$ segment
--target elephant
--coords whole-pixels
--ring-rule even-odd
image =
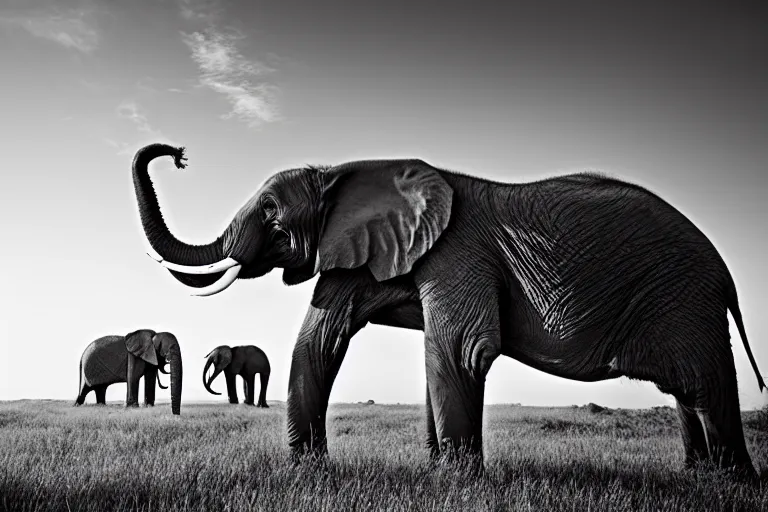
[[[425,342],[427,449],[435,460],[482,461],[483,402],[486,376],[497,356],[504,355],[549,374],[578,381],[592,382],[623,377],[651,382],[677,400],[686,467],[707,460],[740,473],[755,474],[743,433],[733,355],[730,347],[727,310],[732,314],[761,390],[765,387],[748,342],[732,275],[714,245],[688,218],[656,194],[640,186],[597,173],[568,174],[524,183],[503,183],[435,167],[419,159],[353,161],[334,166],[308,166],[280,171],[269,177],[237,212],[220,237],[205,245],[190,245],[175,238],[164,222],[148,170],[151,160],[170,155],[178,169],[186,168],[184,148],[155,143],[137,150],[132,163],[132,175],[143,231],[152,250],[148,254],[197,295],[205,296],[221,292],[237,279],[256,279],[279,267],[286,285],[299,284],[319,275],[293,351],[287,401],[287,428],[292,457],[327,455],[326,416],[330,392],[352,337],[369,323],[424,331]]]
[[[207,391],[214,395],[221,395],[210,387],[215,378],[222,372],[225,376],[229,400],[229,404],[237,404],[238,400],[235,380],[238,375],[242,377],[245,397],[243,402],[247,405],[254,405],[255,387],[255,374],[260,374],[260,393],[256,407],[267,408],[266,394],[270,373],[270,363],[265,353],[258,347],[249,345],[230,347],[225,344],[217,347],[204,357],[208,358],[203,371],[203,383]],[[209,369],[213,365],[214,371],[206,381],[206,376]]]
[[[97,403],[104,404],[107,386],[116,383],[127,382],[126,408],[138,406],[138,395],[139,379],[144,376],[145,406],[153,406],[155,399],[155,379],[162,389],[168,389],[159,382],[158,371],[168,374],[164,369],[165,364],[170,363],[171,408],[174,415],[179,415],[182,389],[182,360],[178,341],[172,333],[143,329],[129,333],[124,336],[108,335],[95,340],[88,345],[81,356],[79,393],[74,405],[82,405],[91,389],[95,391]]]

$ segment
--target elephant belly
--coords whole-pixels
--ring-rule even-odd
[[[577,333],[562,337],[552,332],[553,330],[528,301],[520,299],[520,295],[514,294],[517,299],[501,303],[500,319],[503,354],[541,371],[564,378],[588,382],[616,378],[622,376],[615,364],[614,344],[607,340],[602,330],[588,328]]]

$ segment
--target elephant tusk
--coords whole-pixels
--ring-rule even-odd
[[[160,264],[166,268],[175,271],[187,274],[209,274],[226,271],[241,264],[238,261],[230,257],[223,260],[212,264],[199,266],[190,266],[180,265],[165,261],[161,261]]]
[[[162,256],[161,256],[150,246],[147,252],[147,255],[151,258],[157,262],[162,262],[163,260]]]
[[[223,276],[217,281],[208,286],[198,289],[190,295],[194,296],[208,296],[213,295],[222,291],[228,287],[234,282],[242,268],[239,264],[237,264],[227,270]]]
[[[241,263],[230,257],[228,257],[218,262],[209,265],[191,266],[181,265],[166,261],[160,256],[152,252],[147,252],[147,255],[167,269],[186,274],[202,275],[215,273],[225,271]]]

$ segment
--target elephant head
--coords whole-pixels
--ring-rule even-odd
[[[164,222],[148,171],[149,161],[162,156],[173,156],[177,168],[185,168],[184,149],[161,144],[153,144],[138,150],[133,161],[133,180],[143,229],[158,261],[180,282],[196,289],[193,295],[212,295],[225,289],[238,278],[248,279],[262,276],[276,268],[283,268],[283,282],[290,285],[306,281],[321,271],[337,268],[350,269],[367,265],[376,280],[381,281],[408,273],[414,264],[434,244],[449,222],[454,192],[437,170],[419,160],[373,161],[347,163],[336,167],[307,167],[283,171],[271,176],[239,210],[223,233],[211,243],[197,246],[184,243],[173,236]]]
[[[207,391],[214,395],[221,395],[221,393],[216,392],[210,388],[213,381],[232,361],[232,351],[230,347],[225,345],[222,345],[212,350],[209,354],[204,357],[208,358],[203,371],[203,383]],[[212,364],[215,370],[207,380],[206,375]]]
[[[182,363],[180,349],[177,339],[173,334],[166,332],[157,333],[151,330],[139,330],[126,335],[125,342],[128,352],[150,364],[160,368],[167,360],[170,365],[170,379],[172,414],[180,415],[180,407],[182,387]]]

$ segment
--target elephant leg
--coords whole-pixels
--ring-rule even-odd
[[[735,369],[732,355],[729,350],[727,356],[721,353],[721,358],[727,358],[727,363],[720,363],[727,366],[724,372],[715,379],[709,378],[699,389],[696,398],[696,411],[703,428],[709,460],[721,468],[728,468],[752,477],[757,476],[746,446],[741,418]]]
[[[495,287],[490,283],[482,286],[474,282],[472,287],[460,286],[452,290],[441,290],[430,293],[423,299],[425,324],[425,351],[427,382],[441,455],[449,459],[463,458],[462,454],[469,456],[472,464],[482,464],[482,419],[485,379],[492,363],[500,353],[501,345],[498,298]]]
[[[244,392],[245,396],[244,403],[247,405],[254,405],[255,381],[255,374],[251,374],[243,378]]]
[[[87,395],[93,388],[87,385],[83,384],[79,392],[78,397],[77,397],[74,405],[77,406],[84,404]]]
[[[260,392],[257,404],[258,407],[265,408],[269,407],[266,401],[266,394],[270,375],[270,371],[262,371],[260,374]]]
[[[287,426],[289,443],[293,459],[305,454],[321,457],[327,454],[326,417],[328,402],[332,386],[347,350],[350,339],[359,328],[352,324],[352,300],[344,304],[340,304],[328,309],[321,309],[310,306],[299,333],[298,339],[293,351],[287,402]],[[365,325],[363,320],[359,325]]]
[[[238,404],[239,402],[236,389],[236,375],[231,373],[225,372],[225,376],[229,401],[230,404]]]
[[[439,457],[439,446],[435,424],[434,414],[433,412],[429,389],[427,384],[426,395],[426,445],[429,452],[430,459],[435,460]]]
[[[673,393],[677,401],[677,411],[680,422],[681,432],[685,453],[684,465],[689,468],[708,458],[708,454],[705,433],[702,426],[695,409],[695,402],[694,398],[691,394],[681,393]]]
[[[106,392],[108,385],[99,385],[94,388],[96,397],[96,404],[106,405]]]
[[[143,362],[135,356],[129,353],[127,359],[127,365],[126,380],[127,386],[126,407],[138,407],[139,381],[144,369]]]
[[[148,366],[144,374],[144,382],[145,406],[154,406],[156,393],[157,367]]]

